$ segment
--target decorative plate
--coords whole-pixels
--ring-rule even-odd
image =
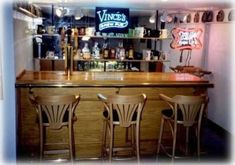
[[[199,13],[197,12],[194,17],[194,23],[198,23],[199,21]]]
[[[188,14],[187,17],[186,21],[188,22],[186,23],[190,23],[191,21],[191,14]]]
[[[202,16],[202,22],[212,22],[213,20],[213,11],[205,11]]]
[[[235,16],[234,18],[235,10],[233,9],[229,12],[228,19],[230,21],[235,21]]]
[[[218,13],[216,18],[217,22],[223,22],[224,18],[224,11],[222,10],[221,9]]]

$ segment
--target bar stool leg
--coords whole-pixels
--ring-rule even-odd
[[[177,129],[177,125],[173,126],[175,127],[173,133],[173,142],[172,155],[172,160],[173,162],[175,158],[175,154],[176,142]]]
[[[101,152],[101,158],[104,159],[106,151],[106,145],[107,131],[107,121],[105,120],[103,120],[103,132],[102,137]]]
[[[135,130],[136,130],[136,139],[135,137],[136,143],[136,150],[137,158],[137,162],[140,162],[140,154],[139,141],[139,127],[138,122]]]
[[[43,157],[43,153],[44,147],[43,148],[44,142],[44,133],[43,135],[44,130],[42,129],[44,129],[42,125],[40,125],[40,161],[41,161]]]
[[[128,142],[129,134],[129,127],[126,128],[125,139],[126,144]]]
[[[138,153],[136,152],[135,139],[135,125],[133,125],[129,128],[131,129],[131,145],[133,149],[132,154],[132,156]]]
[[[72,138],[72,145],[73,143],[72,148],[72,153],[71,153],[73,156],[73,158],[74,160],[76,155],[74,154],[76,153],[75,150],[76,152],[75,147],[76,149],[75,144],[74,131],[73,124],[72,127],[72,135],[71,140]]]
[[[185,140],[186,144],[185,143],[186,147],[185,155],[188,156],[188,152],[189,142],[189,127],[186,127],[186,142]]]
[[[160,151],[162,137],[164,126],[164,119],[162,116],[161,118],[160,131],[159,136],[157,150],[157,159]]]
[[[198,126],[197,131],[197,155],[199,159],[200,157],[200,126]]]
[[[110,139],[109,152],[109,161],[110,163],[112,159],[113,149],[114,135],[114,126],[112,125],[110,125]]]
[[[72,132],[69,130],[71,130],[71,126],[70,124],[68,128],[69,134],[69,151],[70,149],[69,153],[71,161],[73,161],[73,150],[72,147],[73,149],[72,144]]]

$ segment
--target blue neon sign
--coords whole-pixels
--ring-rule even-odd
[[[117,33],[128,33],[129,23],[129,9],[127,8],[110,8],[100,7],[96,7],[96,31],[110,33],[110,32]]]

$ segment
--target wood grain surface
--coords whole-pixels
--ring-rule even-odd
[[[35,95],[43,95],[80,94],[81,98],[80,102],[75,112],[77,120],[74,124],[75,148],[75,155],[76,159],[91,158],[100,158],[101,154],[101,140],[103,125],[103,106],[97,97],[97,93],[101,93],[105,95],[120,94],[134,94],[145,93],[147,96],[147,102],[142,114],[140,133],[140,151],[141,155],[153,154],[156,152],[158,133],[159,135],[160,121],[160,116],[161,110],[169,106],[159,98],[159,94],[162,93],[171,97],[178,94],[191,95],[195,94],[206,93],[208,87],[214,86],[206,80],[201,79],[195,76],[189,74],[167,73],[151,73],[140,72],[136,73],[112,72],[99,72],[95,73],[85,72],[75,72],[67,81],[67,76],[62,72],[37,72],[27,71],[18,77],[16,82],[17,98],[17,138],[18,156],[23,155],[29,159],[37,157],[39,150],[39,134],[37,114],[34,108],[30,103],[28,96],[28,91],[33,91]],[[125,144],[125,130],[117,128],[116,133],[115,145],[121,145]],[[62,130],[61,136],[53,136],[53,133],[48,135],[50,140],[58,140],[62,142],[66,140]],[[66,84],[63,86],[60,84]]]

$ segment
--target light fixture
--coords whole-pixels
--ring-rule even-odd
[[[173,20],[173,19],[172,15],[170,15],[168,14],[166,18],[167,23],[171,23]]]
[[[76,8],[75,15],[75,20],[80,20],[84,15],[81,9],[79,7],[77,10]]]
[[[161,17],[160,18],[161,23],[162,22],[166,22],[167,18],[167,14],[168,15],[166,11],[163,11],[163,13]]]
[[[185,21],[186,23],[187,17],[187,13],[180,13],[178,16],[180,22],[184,23]]]
[[[82,37],[82,41],[88,41],[90,38],[90,36],[86,36],[86,35]]]
[[[60,7],[55,9],[57,10],[55,11],[57,16],[60,17],[64,16],[66,14],[67,10],[64,8]]]
[[[149,19],[150,24],[151,23],[155,23],[155,21],[156,17],[155,19],[156,15],[154,14],[153,13]]]

